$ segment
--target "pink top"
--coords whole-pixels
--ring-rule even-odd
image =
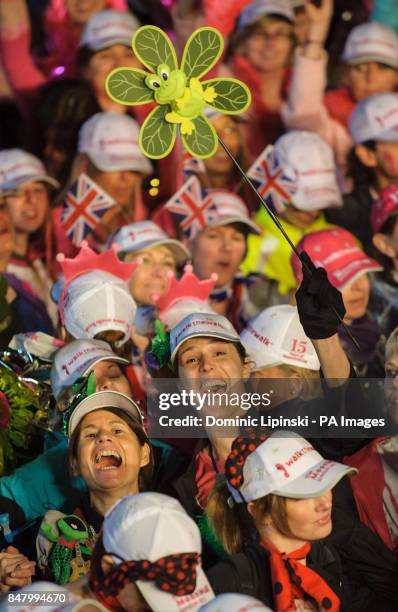
[[[283,104],[281,114],[287,129],[298,129],[309,130],[318,134],[331,146],[334,152],[337,164],[345,177],[347,156],[352,144],[352,140],[345,124],[355,104],[352,100],[350,105],[347,99],[348,94],[347,90],[340,90],[333,92],[333,106],[343,107],[345,114],[335,119],[328,110],[324,94],[326,86],[326,67],[327,57],[326,52],[320,60],[314,60],[303,56],[299,48],[295,55],[290,88],[287,101]]]

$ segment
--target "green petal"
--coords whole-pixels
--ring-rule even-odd
[[[136,56],[144,66],[156,73],[157,66],[161,64],[167,64],[171,70],[177,69],[177,59],[174,47],[166,33],[158,27],[150,25],[146,25],[137,30],[133,37],[132,44],[133,50]]]
[[[141,128],[139,138],[139,144],[141,149],[146,156],[153,159],[159,159],[168,155],[173,147],[176,136],[176,125],[166,121],[164,117],[170,110],[169,105],[162,105],[155,108],[148,116],[145,120]]]
[[[217,134],[214,128],[203,115],[191,120],[196,125],[191,135],[181,135],[184,146],[192,156],[200,158],[208,158],[215,154],[218,144]]]
[[[185,73],[188,79],[194,77],[198,78],[207,73],[213,67],[220,57],[222,53],[224,45],[223,39],[219,31],[213,28],[207,27],[197,29],[192,33],[185,46],[181,64],[181,68]]]
[[[206,103],[209,107],[227,114],[235,114],[243,112],[248,108],[251,102],[251,93],[248,87],[243,82],[233,78],[223,78],[219,79],[215,78],[201,83],[205,92],[210,87],[214,88],[217,95],[212,103]]]
[[[151,102],[154,98],[154,92],[147,87],[144,82],[149,73],[142,70],[127,67],[114,69],[108,76],[106,82],[106,89],[107,93],[111,99],[121,104],[128,105],[137,105]]]

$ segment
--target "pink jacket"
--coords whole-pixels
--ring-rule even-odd
[[[336,161],[344,176],[346,175],[346,164],[348,152],[352,146],[352,141],[343,117],[333,118],[328,110],[325,99],[326,77],[326,65],[327,57],[325,52],[323,59],[317,60],[307,59],[298,49],[295,55],[294,63],[287,101],[283,104],[281,114],[287,129],[298,129],[309,130],[318,134],[332,147],[335,155]],[[355,104],[352,100],[352,106],[348,103],[346,90],[339,90],[341,94],[341,101],[349,115]],[[338,92],[332,92],[335,98],[339,98]]]

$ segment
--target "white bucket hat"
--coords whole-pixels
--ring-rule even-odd
[[[119,44],[131,47],[132,38],[134,33],[140,26],[139,22],[131,13],[113,10],[104,10],[93,15],[86,24],[83,30],[80,41],[79,46],[86,46],[93,51],[98,51]]]
[[[227,482],[230,491],[235,502],[240,503],[253,501],[270,494],[297,499],[303,499],[320,497],[331,489],[347,474],[356,475],[357,470],[337,462],[324,459],[307,440],[293,432],[285,431],[279,431],[274,433],[257,447],[245,460],[243,468],[243,484],[237,490]]]
[[[83,124],[79,131],[78,152],[85,153],[100,171],[118,171],[129,170],[148,174],[152,173],[152,166],[148,159],[143,154],[139,146],[139,127],[136,121],[127,115],[121,115],[116,113],[102,112],[94,115]]]
[[[80,377],[86,376],[89,371],[98,363],[102,361],[110,361],[124,365],[128,365],[129,361],[116,355],[108,344],[101,340],[96,340],[75,340],[58,350],[54,359],[51,371],[51,384],[54,397],[58,400],[62,392],[73,385]]]
[[[240,335],[240,339],[248,354],[255,364],[254,371],[273,366],[284,364],[314,370],[319,370],[320,364],[314,347],[311,341],[306,335],[299,319],[297,308],[290,305],[275,305],[264,310],[248,323]]]
[[[171,555],[191,553],[200,555],[202,550],[201,536],[196,523],[191,519],[177,500],[162,494],[149,492],[125,497],[116,503],[105,515],[102,529],[104,550],[109,554],[115,553],[114,560],[116,564],[126,561],[146,561],[153,563]],[[196,588],[190,595],[173,595],[156,587],[153,581],[136,580],[136,584],[151,609],[172,612],[184,609],[184,599],[192,612],[196,611],[215,596],[199,562],[196,569]]]
[[[70,438],[76,428],[84,417],[97,410],[111,408],[119,408],[135,420],[141,427],[143,423],[143,418],[139,408],[133,400],[127,396],[119,392],[113,391],[101,391],[89,395],[78,404],[73,411],[69,420],[68,427],[68,436]]]
[[[168,247],[175,257],[178,266],[183,265],[191,256],[189,251],[182,242],[175,239],[170,238],[158,225],[151,221],[140,221],[122,227],[111,239],[109,246],[113,246],[119,254],[133,253],[158,246],[164,246]]]
[[[119,278],[106,272],[98,271],[92,271],[81,275],[72,280],[67,287],[63,304],[63,317],[65,328],[76,339],[93,339],[98,333],[111,330],[120,331],[124,334],[120,344],[125,343],[129,339],[137,308],[136,304],[132,297],[126,284]]]
[[[0,190],[1,192],[14,190],[25,183],[33,181],[44,182],[55,188],[59,188],[59,183],[53,177],[49,176],[42,162],[36,157],[21,149],[13,148],[15,149],[6,149],[0,152]]]
[[[226,317],[217,314],[203,313],[198,314],[194,313],[181,320],[177,326],[170,330],[170,349],[171,355],[170,360],[173,363],[179,349],[184,342],[190,338],[195,337],[212,337],[233,342],[240,342],[240,338],[234,327]]]

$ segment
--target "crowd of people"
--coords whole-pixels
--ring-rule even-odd
[[[256,609],[277,612],[398,612],[398,27],[398,8],[380,0],[340,4],[331,0],[64,0],[0,0],[0,477],[0,610],[55,609],[230,612]],[[144,68],[130,46],[135,32],[146,23],[166,30],[179,55],[196,27],[216,27],[225,38],[225,50],[209,77],[235,77],[248,85],[253,100],[245,113],[229,115],[208,107],[204,112],[220,140],[215,155],[206,159],[192,158],[178,139],[169,156],[150,160],[140,149],[140,128],[153,105],[122,105],[110,98],[104,85],[113,68]],[[159,428],[161,389],[207,395],[199,411],[193,400],[177,416],[204,420],[200,428]],[[218,419],[228,421],[228,428],[207,424]],[[251,400],[265,395],[269,402],[260,405]]]

